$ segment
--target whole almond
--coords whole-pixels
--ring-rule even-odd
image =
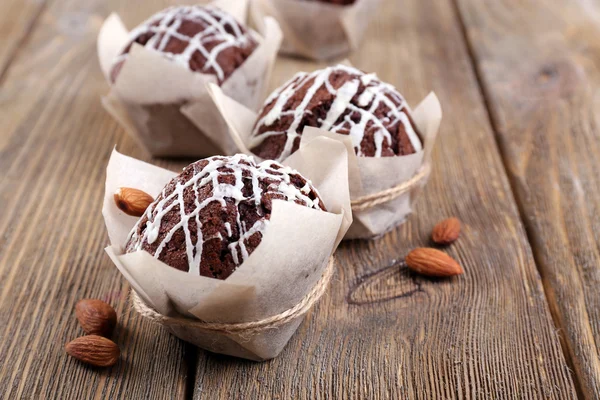
[[[117,322],[117,316],[113,307],[103,301],[95,299],[85,299],[78,302],[75,309],[77,318],[84,331],[88,334],[103,336],[110,336]]]
[[[141,217],[149,206],[154,200],[152,196],[138,189],[124,187],[120,187],[114,194],[114,200],[118,208],[128,215],[137,217]]]
[[[447,245],[452,243],[457,240],[460,234],[461,226],[460,221],[456,218],[452,217],[441,221],[433,228],[432,235],[432,239],[436,244]]]
[[[106,367],[114,365],[118,360],[120,355],[120,351],[116,343],[104,337],[95,335],[89,335],[80,337],[66,344],[65,347],[66,352],[71,356],[85,363],[99,367]]]
[[[454,259],[445,253],[436,249],[430,248],[418,248],[411,251],[407,256],[405,260],[408,267],[414,271],[420,274],[432,277],[448,277],[463,274],[463,269]]]

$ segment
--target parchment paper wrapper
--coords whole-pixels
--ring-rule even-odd
[[[206,91],[206,82],[217,82],[214,76],[192,71],[163,57],[156,52],[134,43],[130,53],[108,95],[102,98],[102,102],[107,111],[153,156],[182,157],[186,156],[201,157],[236,152],[230,139],[225,133],[227,128]],[[278,23],[272,18],[266,18],[262,23],[264,37],[252,31],[259,45],[250,56],[222,85],[223,91],[250,109],[259,109],[265,97],[270,76],[282,38]],[[97,45],[100,64],[106,78],[110,85],[109,73],[114,59],[121,52],[128,41],[128,32],[117,15],[112,13],[104,23],[99,33]],[[241,22],[246,21],[249,0],[218,0],[210,3],[228,12]]]
[[[197,276],[171,268],[144,251],[124,255],[122,248],[137,219],[121,212],[114,203],[113,194],[120,187],[134,187],[156,196],[176,174],[131,158],[114,151],[108,164],[103,213],[111,244],[106,251],[114,263],[144,302],[164,316],[196,318],[206,322],[229,323],[252,322],[276,315],[298,304],[315,286],[320,279],[329,260],[351,223],[350,203],[347,176],[347,151],[339,142],[318,136],[285,162],[311,180],[320,193],[328,212],[317,210],[280,200],[274,200],[270,222],[260,244],[245,262],[226,280]],[[303,316],[284,325],[254,335],[209,333],[185,327],[169,327],[172,333],[184,340],[210,351],[255,360],[266,360],[278,355],[302,321]]]
[[[343,56],[357,48],[369,23],[380,4],[382,0],[357,0],[355,4],[346,6],[323,3],[294,0],[251,0],[251,15],[258,30],[263,33],[266,28],[263,23],[265,16],[271,16],[277,19],[285,36],[281,49],[282,54],[294,55],[319,60],[330,59]]]
[[[374,194],[389,189],[409,180],[427,163],[431,162],[431,155],[442,117],[441,105],[434,93],[430,93],[412,112],[413,119],[424,139],[424,149],[414,154],[403,156],[374,158],[374,157],[356,157],[350,136],[332,133],[321,129],[308,127],[303,131],[300,148],[313,141],[315,137],[324,136],[343,143],[348,151],[348,168],[350,195],[352,202],[364,196]],[[367,238],[374,238],[383,234],[402,223],[411,212],[418,194],[427,181],[428,175],[408,191],[395,199],[362,211],[353,211],[353,222],[344,239]],[[259,158],[251,153],[247,146],[258,115],[225,95],[217,85],[209,84],[209,91],[230,128],[231,137],[241,151]]]

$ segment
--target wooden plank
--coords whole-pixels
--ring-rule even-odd
[[[99,106],[98,96],[107,90],[96,63],[94,40],[101,21],[108,13],[101,1],[78,2],[65,0],[51,7],[6,79],[1,98],[10,99],[0,110],[3,127],[0,149],[0,230],[0,338],[0,398],[182,398],[187,394],[186,377],[195,375],[193,397],[286,398],[393,398],[438,397],[567,398],[573,395],[573,387],[556,337],[527,242],[514,205],[453,11],[448,2],[408,0],[401,10],[390,0],[370,33],[370,44],[353,57],[355,63],[398,85],[414,104],[432,88],[441,96],[447,116],[436,154],[436,168],[417,213],[407,225],[376,242],[350,242],[339,251],[340,271],[329,294],[278,359],[259,364],[199,352],[135,317],[124,297],[127,286],[97,244],[106,241],[100,210],[106,160],[115,141],[122,151],[142,159],[143,155]],[[116,338],[125,353],[122,362],[106,371],[88,369],[62,354],[63,342],[80,334],[71,309],[81,297],[102,297],[117,305],[122,323]],[[467,276],[449,281],[431,281],[410,274],[396,265],[410,247],[425,244],[433,222],[446,215],[457,215],[466,222],[464,237],[449,251],[465,265]],[[280,82],[297,70],[313,68],[314,64],[283,59],[275,78]],[[160,162],[173,168],[181,164]]]
[[[27,37],[31,34],[38,19],[45,7],[48,0],[35,0],[31,1],[13,0],[4,0],[2,7],[2,13],[0,13],[0,87],[6,77],[7,72],[11,64],[16,58],[20,49],[25,45]],[[9,121],[3,121],[3,128],[7,128],[0,137],[0,149],[4,147],[9,137],[9,133],[13,127],[4,125]],[[5,107],[11,107],[12,98],[6,96],[4,92],[0,100],[0,106]]]
[[[299,398],[321,399],[422,398],[500,398],[505,399],[574,398],[575,391],[545,299],[541,282],[502,165],[453,6],[451,1],[429,0],[404,0],[400,8],[396,0],[389,0],[384,3],[364,45],[352,58],[354,64],[367,71],[374,71],[401,89],[411,103],[415,104],[431,90],[435,90],[442,102],[445,115],[440,139],[436,149],[433,175],[417,207],[417,213],[407,224],[378,240],[346,242],[337,253],[338,271],[328,295],[310,315],[279,358],[266,363],[241,362],[200,351],[194,394],[195,399],[232,398],[252,399],[267,395],[276,399]],[[465,276],[445,281],[424,279],[408,272],[399,264],[409,249],[427,244],[430,231],[437,220],[452,215],[458,216],[464,223],[463,236],[448,252],[460,260],[466,271]],[[277,67],[275,81],[281,83],[299,69],[313,69],[315,64],[284,58]]]
[[[35,0],[31,1],[15,0],[3,0],[2,7],[2,13],[0,13],[0,83],[9,65],[13,60],[18,50],[23,44],[35,25],[38,17],[44,8],[47,0]]]
[[[104,1],[65,1],[55,2],[41,17],[39,24],[9,71],[1,91],[0,119],[2,123],[0,146],[0,232],[0,380],[0,398],[111,398],[184,398],[186,393],[186,378],[193,370],[196,350],[137,317],[127,300],[128,285],[103,253],[103,247],[108,243],[101,215],[105,164],[115,142],[124,151],[140,158],[144,157],[100,105],[100,95],[108,90],[98,66],[95,45],[96,36],[102,21],[108,13]],[[74,315],[75,301],[85,297],[102,298],[116,306],[120,322],[114,338],[122,350],[121,360],[114,368],[103,370],[91,369],[64,354],[63,347],[66,342],[82,334]]]
[[[600,79],[600,2],[559,0],[547,1],[529,0],[521,2],[458,0],[459,6],[493,118],[498,140],[543,280],[548,299],[584,398],[600,397],[600,293],[597,288],[600,278]]]

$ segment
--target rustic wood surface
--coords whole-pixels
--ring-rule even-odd
[[[355,65],[395,84],[414,105],[432,89],[439,95],[446,115],[434,156],[434,172],[414,214],[405,225],[375,241],[351,241],[337,251],[338,271],[328,295],[307,318],[280,357],[270,362],[255,363],[207,353],[184,343],[140,319],[131,309],[126,296],[128,285],[102,251],[107,239],[100,212],[104,185],[104,168],[114,144],[126,154],[177,170],[185,163],[149,159],[100,106],[99,97],[108,90],[95,57],[95,39],[101,23],[111,10],[124,11],[125,6],[114,1],[53,0],[43,7],[38,1],[26,4],[32,12],[18,14],[22,24],[6,15],[0,16],[1,43],[19,43],[14,51],[0,50],[0,62],[7,61],[0,89],[0,283],[0,398],[158,398],[281,398],[563,398],[596,398],[600,376],[597,365],[598,297],[592,289],[598,273],[598,189],[598,150],[597,39],[590,2],[559,2],[539,15],[534,0],[523,6],[531,18],[520,21],[514,1],[493,2],[422,0],[386,0],[361,49],[350,58]],[[115,337],[124,354],[113,369],[90,369],[63,354],[63,343],[82,334],[73,315],[74,303],[83,297],[101,297],[117,307],[121,323]],[[430,280],[408,273],[401,259],[414,246],[428,245],[428,234],[437,220],[453,214],[465,223],[461,239],[447,250],[463,264],[466,275],[448,280]],[[299,70],[315,69],[317,63],[281,58],[273,77],[273,88]],[[137,0],[127,7],[126,23],[137,23],[166,2]],[[543,29],[530,21],[542,14]],[[524,98],[519,95],[524,90],[534,93]]]
[[[523,2],[459,0],[467,34],[489,105],[500,147],[545,288],[549,304],[561,332],[567,356],[573,368],[582,396],[586,398],[598,398],[600,391],[600,293],[597,288],[600,278],[600,2],[578,1],[550,1],[528,0]]]
[[[195,363],[196,350],[137,317],[127,301],[128,285],[120,276],[100,249],[107,241],[100,213],[103,193],[104,171],[110,149],[116,144],[124,151],[137,157],[144,157],[127,138],[101,106],[99,95],[106,90],[96,57],[95,40],[100,24],[108,12],[104,1],[73,1],[56,1],[42,14],[35,29],[14,59],[2,84],[0,159],[0,231],[0,399],[63,399],[105,398],[110,399],[184,398],[191,366]],[[63,345],[83,333],[73,317],[76,300],[88,297],[104,299],[117,308],[121,325],[114,338],[123,350],[121,363],[107,370],[92,370],[65,356]]]
[[[1,4],[0,23],[0,81],[14,57],[19,48],[24,42],[31,32],[43,10],[47,0],[21,1],[23,0],[3,0]]]

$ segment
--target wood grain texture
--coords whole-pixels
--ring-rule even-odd
[[[578,380],[582,397],[592,399],[600,398],[600,293],[597,288],[600,278],[600,3],[587,1],[504,1],[484,2],[468,0],[458,0],[458,4],[486,94],[503,156],[532,245],[535,258],[541,273],[550,305]]]
[[[125,294],[129,287],[101,250],[108,242],[100,213],[104,183],[104,169],[115,142],[121,151],[140,159],[148,159],[99,105],[99,96],[108,91],[95,57],[95,36],[109,9],[103,1],[56,0],[46,11],[10,70],[1,89],[0,182],[0,353],[0,398],[124,398],[128,399],[171,398],[341,398],[573,398],[574,389],[502,164],[451,0],[405,0],[399,9],[395,0],[387,0],[364,45],[352,58],[355,64],[397,85],[413,105],[433,89],[443,101],[445,121],[435,155],[434,174],[409,223],[374,242],[356,241],[344,244],[338,253],[338,272],[330,291],[304,323],[280,357],[267,363],[255,363],[206,353],[185,344],[141,320],[131,310]],[[63,354],[62,345],[82,333],[72,311],[77,300],[86,297],[99,297],[116,306],[121,321],[115,337],[123,352],[122,361],[110,370],[90,369]],[[435,222],[455,214],[465,224],[461,239],[447,251],[461,262],[467,273],[451,280],[429,280],[410,274],[400,261],[410,248],[428,244],[428,236]],[[314,63],[282,58],[273,81],[273,88],[298,71],[316,68]],[[146,8],[132,6],[124,17],[129,26],[148,16]],[[152,160],[157,164],[175,169],[183,163]]]
[[[328,294],[308,317],[281,355],[273,361],[258,364],[200,352],[194,392],[194,399],[241,398],[371,399],[376,398],[503,399],[574,398],[575,391],[545,299],[541,282],[510,189],[451,1],[427,0],[404,0],[400,8],[394,0],[385,2],[363,46],[350,60],[365,71],[376,71],[383,79],[397,85],[413,106],[432,89],[440,96],[445,114],[441,136],[436,149],[433,175],[417,207],[417,213],[402,227],[375,241],[354,241],[344,244],[337,253],[338,272]],[[432,228],[439,219],[455,215],[463,221],[464,231],[456,244],[448,248],[449,253],[460,261],[466,272],[464,276],[447,280],[429,280],[410,273],[401,261],[411,248],[428,244]],[[282,83],[298,70],[315,69],[314,63],[282,58],[276,68],[274,84]]]
[[[19,48],[23,45],[31,31],[48,0],[2,0],[0,18],[0,83],[10,64],[14,60]]]
[[[125,136],[100,105],[100,95],[108,91],[96,58],[95,41],[100,24],[107,14],[104,1],[58,1],[43,14],[35,30],[10,70],[1,88],[0,193],[0,340],[0,399],[165,398],[185,398],[188,365],[194,362],[196,350],[137,317],[125,298],[129,287],[102,250],[108,242],[101,214],[105,165],[115,142],[124,151],[137,157],[144,157]],[[121,361],[111,369],[92,369],[67,356],[62,349],[65,343],[83,333],[73,313],[76,300],[88,297],[104,299],[116,307],[120,321],[114,339],[122,349]]]

